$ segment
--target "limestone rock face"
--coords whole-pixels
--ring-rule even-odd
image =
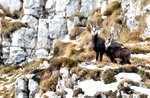
[[[15,93],[15,98],[33,98],[38,91],[39,91],[39,87],[40,77],[38,77],[38,75],[29,74],[25,76],[22,76],[16,80],[15,87],[16,92]]]
[[[136,16],[140,16],[141,15],[146,17],[146,21],[147,27],[144,29],[143,34],[144,37],[150,37],[150,26],[149,22],[150,18],[147,14],[150,9],[150,4],[141,5],[142,0],[20,0],[0,0],[0,4],[2,7],[4,9],[12,14],[13,14],[13,12],[19,13],[19,12],[23,11],[23,15],[17,14],[21,16],[17,19],[17,21],[24,23],[25,23],[26,26],[14,31],[10,32],[9,32],[11,36],[8,38],[2,37],[0,41],[3,47],[1,51],[2,51],[3,56],[2,57],[4,60],[6,65],[7,63],[11,64],[20,63],[25,60],[31,59],[31,60],[35,59],[39,57],[48,56],[53,51],[52,46],[55,39],[63,39],[67,34],[71,34],[71,30],[73,30],[75,26],[80,26],[84,28],[85,27],[87,22],[91,17],[92,12],[97,8],[100,12],[104,21],[110,18],[108,17],[110,16],[103,16],[104,12],[107,10],[109,3],[110,5],[113,1],[117,1],[121,3],[121,12],[119,17],[123,17],[120,19],[126,19],[126,20],[123,25],[127,26],[127,27],[131,32],[138,29],[138,24],[140,23],[136,20]],[[117,24],[110,26],[111,30],[107,30],[111,33],[115,32],[113,36],[116,40],[118,37],[121,31],[121,29],[114,29],[116,25]],[[12,16],[6,15],[8,16],[3,19],[8,19],[15,18]],[[5,12],[4,10],[0,9],[0,14]],[[0,31],[2,27],[3,27],[0,20]],[[120,24],[119,28],[121,28],[122,25]],[[12,21],[16,21],[16,20],[12,19]],[[12,17],[10,18],[7,17]]]
[[[15,94],[15,98],[29,98],[28,93],[29,93],[28,86],[28,79],[25,77],[21,77],[23,78],[18,78],[15,85],[16,93]]]
[[[20,0],[1,0],[0,3],[3,7],[7,9],[8,8],[9,9],[11,14],[13,14],[14,11],[19,11],[20,7],[21,9],[21,4],[22,4]],[[15,1],[15,5],[14,3]]]

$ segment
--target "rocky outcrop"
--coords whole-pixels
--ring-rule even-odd
[[[6,11],[11,13],[12,14],[14,13],[21,16],[17,19],[26,24],[26,27],[23,27],[15,31],[11,32],[11,36],[9,39],[3,37],[1,42],[3,46],[2,50],[3,56],[1,57],[5,60],[5,64],[18,64],[24,61],[28,61],[30,59],[34,59],[50,55],[52,48],[53,40],[58,39],[63,39],[65,35],[66,35],[71,32],[71,30],[76,26],[86,27],[86,22],[91,16],[92,12],[96,9],[100,10],[101,14],[102,14],[103,20],[107,20],[108,16],[103,15],[105,11],[106,11],[108,7],[107,6],[113,2],[111,1],[116,1],[114,0],[60,0],[20,0],[1,0],[0,5],[2,5],[1,11],[2,15],[6,13]],[[150,32],[149,23],[149,15],[147,15],[147,11],[150,10],[150,8],[149,4],[145,5],[141,5],[142,0],[117,0],[121,6],[121,13],[119,17],[122,21],[125,17],[126,19],[125,24],[130,30],[131,31],[137,30],[139,22],[136,20],[136,16],[142,15],[146,16],[146,22],[147,26],[144,30],[144,36],[149,37],[149,30]],[[114,27],[118,24],[113,23],[115,24],[110,26],[110,34],[115,34],[111,36],[118,40],[118,37],[122,29],[117,29]],[[7,13],[6,15],[11,17],[12,18],[16,18],[16,17]],[[121,28],[122,25],[119,25],[119,28]],[[21,15],[22,11],[24,13]],[[13,2],[17,2],[18,3],[13,3]],[[3,28],[2,25],[0,27]],[[20,14],[17,13],[19,12]]]
[[[16,90],[15,94],[15,98],[34,98],[35,95],[39,90],[40,77],[39,77],[36,75],[28,74],[30,75],[23,76],[17,79],[15,85],[15,92]]]

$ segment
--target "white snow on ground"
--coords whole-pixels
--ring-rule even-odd
[[[84,62],[80,64],[79,65],[79,66],[84,68],[91,69],[98,69],[97,65],[89,63],[91,64],[88,64],[88,62]]]
[[[128,44],[124,44],[125,46],[129,46],[142,45],[149,45],[150,43],[150,41],[146,41],[144,42],[132,43]]]
[[[86,80],[78,83],[78,87],[82,88],[82,89],[85,93],[85,95],[94,96],[95,93],[99,91],[107,91],[111,90],[115,91],[116,90],[118,85],[117,86],[118,83],[117,82],[109,84],[104,84],[104,82],[100,81]]]
[[[84,62],[80,64],[79,65],[79,66],[84,68],[91,69],[105,70],[110,69],[115,69],[119,68],[119,66],[113,67],[107,65],[103,67],[99,68],[98,68],[96,64],[93,64],[89,62]]]
[[[117,80],[117,82],[112,83],[108,84],[104,84],[104,82],[100,81],[88,80],[82,81],[78,83],[78,87],[82,88],[82,89],[85,93],[85,95],[94,96],[95,93],[99,91],[107,91],[112,90],[113,91],[117,90],[117,87],[123,78],[130,79],[137,82],[141,80],[141,77],[138,75],[134,73],[119,73],[119,74],[115,76]]]
[[[133,73],[120,73],[115,76],[118,82],[119,81],[122,79],[125,78],[132,80],[136,82],[139,82],[141,79],[140,75]]]
[[[72,98],[73,94],[73,90],[68,88],[65,88],[65,90],[67,93],[66,98]]]
[[[133,89],[138,92],[141,92],[142,94],[146,94],[150,96],[150,89],[145,88],[141,87],[133,86],[130,88]]]
[[[148,54],[132,54],[131,57],[141,58],[141,59],[143,58],[147,59],[145,58],[150,59],[150,53],[146,53]]]

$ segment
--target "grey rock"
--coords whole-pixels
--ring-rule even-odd
[[[40,58],[45,56],[49,56],[47,55],[49,54],[47,50],[43,49],[39,49],[37,50],[36,50],[35,54],[36,58]]]
[[[21,20],[23,23],[27,23],[29,27],[34,28],[36,31],[38,27],[38,19],[37,19],[34,17],[30,15],[24,15]]]
[[[96,1],[94,0],[81,0],[81,3],[82,1],[80,12],[84,15],[82,16],[88,17],[90,13],[90,11],[94,9],[96,6]]]
[[[9,64],[17,64],[22,62],[26,60],[26,54],[24,50],[25,49],[23,49],[19,47],[10,47],[10,54],[8,59],[6,63]]]
[[[38,93],[39,89],[40,77],[38,75],[34,75],[33,77],[29,79],[28,86],[29,92],[30,90],[29,97],[29,98],[33,98],[36,93]]]
[[[12,34],[12,44],[10,45],[14,46],[19,47],[24,47],[24,40],[25,28],[22,28],[16,31]]]
[[[66,22],[67,24],[66,19],[60,18],[53,18],[55,19],[51,19],[49,23],[49,34],[50,38],[54,39],[57,38],[63,38],[64,36],[67,32],[67,29]]]
[[[28,87],[28,79],[25,77],[20,77],[22,78],[18,78],[16,81],[15,86],[15,92],[16,90],[15,94],[15,98],[30,98],[28,96],[29,92]]]
[[[66,9],[67,13],[67,17],[71,16],[72,15],[79,11],[79,0],[70,0],[69,4],[67,6],[67,11]]]

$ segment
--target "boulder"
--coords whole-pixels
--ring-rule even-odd
[[[38,75],[34,75],[33,77],[29,79],[28,85],[29,93],[30,91],[29,95],[29,98],[33,98],[34,97],[37,92],[38,94],[39,89],[40,77]]]
[[[29,95],[28,84],[28,78],[24,77],[21,77],[17,79],[15,85],[15,98],[29,98],[28,93]]]

